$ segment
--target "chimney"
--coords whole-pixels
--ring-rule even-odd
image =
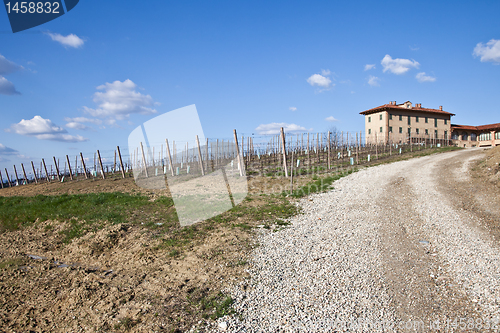
[[[439,110],[442,111],[443,109],[443,107],[441,106],[439,106]]]

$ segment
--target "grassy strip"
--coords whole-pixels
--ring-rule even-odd
[[[324,192],[331,189],[331,184],[335,181],[352,173],[358,171],[357,167],[347,171],[333,174],[328,174],[326,177],[318,178],[318,176],[313,176],[312,181],[307,184],[302,186],[290,193],[290,191],[284,191],[280,194],[284,197],[288,197],[299,198],[307,196],[314,193],[319,193]]]
[[[131,222],[144,224],[153,227],[160,223],[163,228],[171,228],[177,223],[177,217],[173,205],[173,200],[166,197],[159,198],[153,202],[144,196],[116,192],[114,193],[107,193],[48,196],[40,195],[32,197],[0,197],[0,232],[16,230],[24,226],[30,225],[37,221],[42,222],[48,220],[69,221],[70,227],[65,231],[66,237],[64,241],[68,242],[73,238],[82,236],[86,231],[99,229],[105,221],[112,224]]]

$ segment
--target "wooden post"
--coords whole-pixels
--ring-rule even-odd
[[[50,180],[46,165],[46,164],[43,158],[42,159],[42,163],[45,171],[46,177],[48,182],[50,183]]]
[[[69,157],[70,156],[66,155],[67,163],[68,163],[68,167],[69,171],[70,179],[73,180],[73,176],[70,164]]]
[[[293,156],[294,151],[292,149],[291,156],[291,177],[290,190],[291,188],[290,192],[291,196],[293,193],[293,165],[294,161]]]
[[[308,163],[308,167],[311,168],[311,164],[310,149],[309,132],[307,134],[307,151]]]
[[[285,177],[289,178],[288,177],[288,171],[286,157],[286,145],[285,138],[284,129],[285,128],[281,127],[281,137],[283,160],[283,165],[285,173]]]
[[[356,164],[359,164],[359,147],[358,134],[356,131]]]
[[[10,177],[9,177],[7,169],[5,168],[6,175],[8,182],[9,187],[11,187],[11,184]]]
[[[116,170],[117,154],[116,150],[115,149],[114,154],[114,159],[113,174]]]
[[[117,146],[117,151],[119,159],[121,171],[122,174],[122,178],[125,178],[125,174],[122,158],[119,146]],[[115,160],[116,158],[116,153],[115,155]]]
[[[85,175],[85,178],[88,179],[88,177],[85,163],[84,158],[82,152],[80,152],[80,155],[83,168],[83,171]]]
[[[146,178],[148,178],[148,172],[146,163],[146,159],[145,156],[142,142],[140,142],[140,146],[142,155],[142,159],[143,161],[144,167]]]
[[[216,167],[218,166],[219,156],[219,141],[217,138],[216,143],[216,150],[215,163]]]
[[[96,171],[96,153],[94,153],[94,162],[93,160],[94,165],[94,169],[92,170]]]
[[[105,179],[105,175],[102,162],[99,150],[97,150],[98,159],[102,175],[102,178]]]
[[[243,176],[244,175],[243,170],[244,166],[241,159],[239,150],[237,134],[236,129],[234,129],[233,132],[235,140],[235,145],[237,157],[240,168],[239,167],[240,175],[241,176]]]
[[[33,161],[31,161],[31,164],[34,176],[35,182],[36,185],[38,182],[37,176],[36,173],[34,166]]]
[[[377,134],[375,131],[375,147],[376,155],[376,159],[378,159],[378,143],[377,138]]]
[[[3,182],[3,178],[0,170],[0,183],[2,190],[4,187]]]
[[[197,147],[198,151],[199,163],[201,170],[202,176],[204,176],[205,175],[203,163],[201,152],[201,148],[199,143],[199,139],[198,135],[196,135],[196,139]]]
[[[18,185],[19,185],[19,181],[16,168],[14,164],[14,168],[16,180]]]
[[[331,137],[330,139],[331,134],[329,130],[328,132],[327,145],[328,145],[327,150],[327,166],[329,171],[331,169],[330,158],[330,153]]]
[[[210,160],[209,156],[208,139],[207,137],[206,139],[206,147],[205,151],[206,151],[205,157],[205,161],[206,165],[205,167],[208,173],[209,167],[209,160]]]
[[[411,153],[413,151],[412,147],[413,147],[411,134],[411,130],[409,134],[410,149]]]
[[[169,161],[170,168],[171,170],[172,176],[174,176],[174,168],[172,160],[172,158],[169,146],[168,139],[165,139],[166,143],[167,154]]]
[[[61,176],[59,174],[59,166],[57,164],[56,158],[55,156],[51,156],[54,158],[54,163],[56,167],[57,179],[57,180],[61,181]]]
[[[320,146],[319,141],[320,141],[319,137],[319,133],[317,133],[316,143],[317,159],[318,167],[319,169],[320,159]]]
[[[24,177],[26,184],[28,184],[28,181],[25,170],[23,163],[21,163],[22,168]]]

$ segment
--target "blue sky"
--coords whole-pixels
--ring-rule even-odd
[[[12,34],[5,9],[0,9],[0,111],[2,117],[0,135],[0,170],[33,160],[36,166],[42,158],[74,156],[80,152],[89,157],[98,149],[109,158],[118,144],[126,151],[128,135],[135,127],[157,115],[192,104],[196,105],[206,138],[230,138],[234,128],[245,135],[274,132],[283,122],[288,131],[327,131],[332,125],[343,131],[363,131],[364,121],[359,112],[391,101],[421,103],[423,107],[438,108],[454,113],[453,123],[476,125],[500,122],[500,115],[497,98],[500,87],[500,26],[498,20],[500,1],[415,1],[403,4],[399,1],[214,1],[102,1],[82,0],[72,11],[46,24],[18,33]]]

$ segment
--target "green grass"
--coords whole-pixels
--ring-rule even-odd
[[[317,193],[324,192],[331,189],[331,184],[335,181],[339,179],[352,173],[357,171],[357,169],[350,169],[349,171],[343,172],[328,175],[324,177],[320,178],[316,175],[312,176],[312,181],[304,185],[293,191],[294,192],[290,195],[290,191],[284,191],[280,194],[283,196],[290,196],[296,198],[299,198],[307,196],[313,193]]]
[[[164,228],[171,227],[177,220],[172,199],[163,197],[151,202],[148,197],[115,192],[111,193],[86,194],[49,196],[39,195],[32,197],[0,197],[0,232],[16,230],[24,226],[31,225],[37,220],[41,222],[48,220],[67,221],[71,225],[64,231],[65,237],[65,242],[69,242],[73,238],[82,236],[86,231],[99,229],[106,221],[111,224],[124,223],[142,223],[151,228],[159,227],[156,223],[161,222]]]
[[[228,315],[235,314],[235,310],[232,308],[233,300],[230,296],[226,296],[221,293],[217,293],[219,294],[203,298],[200,303],[204,318],[209,318],[213,320]]]

